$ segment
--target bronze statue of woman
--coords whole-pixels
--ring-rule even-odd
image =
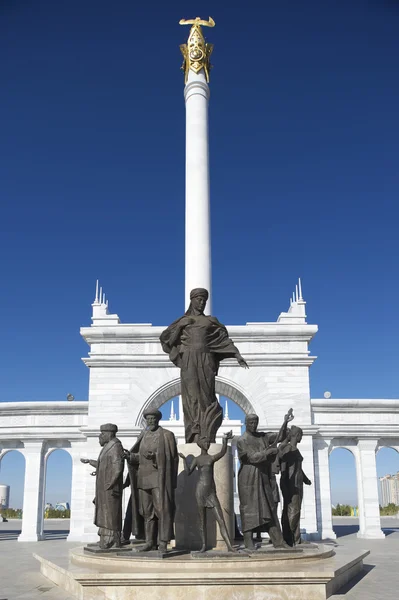
[[[196,490],[195,494],[200,518],[200,529],[202,544],[200,551],[201,553],[206,552],[207,540],[206,509],[213,509],[221,534],[229,552],[235,552],[230,540],[219,499],[217,498],[216,489],[214,478],[214,464],[226,454],[228,440],[233,438],[233,433],[231,431],[223,435],[221,451],[214,455],[209,455],[208,452],[210,445],[209,439],[201,438],[197,441],[197,445],[201,448],[201,454],[193,459],[189,466],[186,457],[181,453],[178,455],[183,459],[185,471],[190,476],[196,467],[199,471],[199,478],[196,486]]]
[[[209,293],[205,288],[196,288],[190,292],[190,305],[185,314],[174,322],[161,334],[160,339],[164,352],[169,354],[170,359],[181,371],[181,389],[184,417],[186,443],[196,442],[199,437],[206,438],[211,442],[215,442],[216,433],[223,420],[223,411],[216,397],[215,390],[215,381],[220,362],[227,358],[236,358],[240,366],[248,368],[247,363],[229,337],[226,327],[219,322],[215,317],[205,315],[204,310]]]

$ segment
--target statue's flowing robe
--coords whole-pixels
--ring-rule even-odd
[[[166,541],[173,539],[174,535],[173,527],[175,511],[175,489],[177,485],[177,476],[179,459],[175,437],[171,431],[159,427],[160,432],[158,449],[156,452],[156,461],[158,477],[157,479],[162,505],[161,517],[158,523],[159,539]],[[147,432],[143,432],[133,447],[131,453],[129,462],[133,465],[139,465],[140,457],[140,446]],[[133,499],[137,498],[137,490],[132,488],[132,502],[133,518],[137,519],[138,505],[137,501],[133,503]],[[134,477],[134,484],[137,485],[137,477]]]
[[[126,512],[124,528],[124,535],[125,539],[129,539],[131,534],[137,539],[144,539],[144,520],[139,511],[139,501],[137,481],[138,464],[127,461],[128,473],[125,483],[126,486],[130,484],[131,493]],[[145,431],[143,431],[129,452],[137,453],[139,449],[140,443]],[[130,526],[127,524],[130,520]],[[129,529],[125,526],[128,525]]]
[[[269,526],[277,524],[276,504],[272,486],[272,470],[275,457],[266,458],[264,454],[269,445],[267,435],[260,432],[253,434],[246,432],[237,440],[238,456],[241,464],[238,475],[238,484],[242,530],[244,532],[255,531],[267,531]]]
[[[116,532],[120,532],[122,528],[122,503],[123,481],[124,457],[122,445],[118,438],[113,438],[104,445],[96,462],[96,487],[94,524],[102,529],[107,529]],[[112,490],[107,489],[115,478],[118,473],[117,481]]]
[[[189,315],[195,321],[178,333],[179,323],[186,315],[180,318],[173,323],[161,334],[160,339],[164,352],[168,353],[171,361],[181,369],[181,391],[184,415],[185,437],[187,443],[196,442],[196,436],[209,437],[211,442],[215,442],[216,433],[223,420],[223,411],[216,397],[215,390],[215,379],[218,372],[220,361],[237,356],[238,350],[229,337],[226,327],[219,322],[215,317],[208,316],[202,315]]]

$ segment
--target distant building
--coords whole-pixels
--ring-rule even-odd
[[[394,475],[386,475],[379,478],[380,484],[380,503],[382,507],[384,507],[391,503],[399,506],[399,471]]]
[[[0,509],[6,509],[9,507],[10,487],[9,485],[4,484],[0,484]]]
[[[55,510],[61,511],[65,511],[70,509],[70,506],[68,502],[57,502],[55,506]]]

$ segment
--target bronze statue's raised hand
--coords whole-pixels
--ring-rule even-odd
[[[233,438],[234,436],[233,437],[233,432],[231,429],[230,431],[224,434],[223,433],[223,438],[227,440],[229,440]]]
[[[238,363],[240,366],[240,367],[248,369],[249,367],[247,363],[243,357],[242,358],[241,354],[240,354],[236,356]]]
[[[294,418],[293,410],[294,409],[290,408],[284,418],[284,421],[287,423],[293,420]]]

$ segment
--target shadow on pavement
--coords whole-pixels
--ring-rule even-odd
[[[44,541],[49,540],[51,540],[66,539],[69,533],[69,529],[67,530],[44,530],[43,535],[44,533]]]
[[[336,592],[331,598],[336,599],[343,597],[356,585],[376,567],[373,565],[369,565],[365,564],[362,571]]]
[[[395,527],[390,528],[388,527],[382,527],[382,529],[383,533],[387,536],[391,535],[392,533],[399,532],[399,528]]]
[[[69,529],[67,530],[44,530],[43,535],[45,536],[43,541],[52,540],[65,540],[69,533]],[[19,530],[12,530],[0,531],[0,541],[13,541],[17,540],[21,532],[20,528]]]
[[[22,531],[19,529],[17,530],[10,530],[0,531],[0,541],[5,541],[16,540]]]
[[[355,524],[351,525],[335,525],[334,524],[333,529],[337,537],[337,538],[342,537],[356,533],[359,531],[359,526]]]

